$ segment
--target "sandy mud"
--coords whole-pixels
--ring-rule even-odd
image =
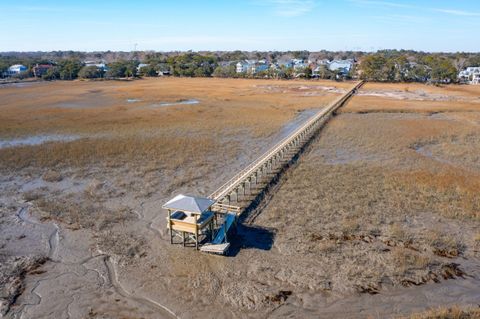
[[[8,103],[0,115],[2,139],[51,133],[49,127],[58,134],[97,134],[96,138],[1,149],[0,204],[1,311],[9,318],[245,318],[288,317],[323,318],[394,317],[442,305],[474,305],[480,298],[480,262],[478,150],[478,113],[457,111],[442,115],[407,113],[342,113],[332,119],[295,165],[282,178],[258,215],[248,217],[240,227],[228,258],[204,254],[170,243],[162,204],[178,192],[207,195],[273,144],[286,136],[339,94],[315,87],[320,95],[299,97],[311,83],[239,80],[235,81],[172,79],[132,83],[77,83],[65,97],[63,83],[51,85],[56,96],[40,95],[35,107],[27,97],[45,89],[41,83],[22,88],[5,88],[0,92]],[[187,100],[197,96],[201,104],[150,109],[142,107],[161,101]],[[76,101],[82,108],[52,108],[52,99],[61,104]],[[91,106],[99,93],[110,102],[97,108]],[[26,101],[13,102],[16,89],[25,90]],[[313,85],[344,89],[344,85],[326,82]],[[264,85],[283,88],[269,90]],[[23,126],[16,125],[21,117]]]

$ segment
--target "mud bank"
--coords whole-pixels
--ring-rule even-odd
[[[11,139],[0,139],[0,149],[7,148],[23,146],[30,146],[53,142],[69,142],[77,140],[81,138],[80,136],[76,135],[36,135],[34,136],[30,136],[21,138]]]
[[[230,257],[206,255],[178,245],[170,245],[162,204],[176,193],[207,195],[271,145],[291,132],[336,95],[295,98],[309,91],[301,88],[310,84],[295,82],[294,89],[285,88],[286,93],[269,93],[253,85],[277,85],[282,82],[205,80],[206,85],[183,79],[147,80],[131,84],[142,86],[142,90],[132,90],[124,82],[110,88],[125,109],[69,110],[63,115],[74,114],[72,122],[48,122],[61,128],[80,124],[107,136],[116,135],[113,145],[88,143],[88,162],[65,161],[84,152],[62,153],[61,161],[47,161],[26,166],[3,165],[0,177],[0,253],[15,258],[47,258],[43,265],[31,271],[26,267],[22,290],[7,315],[16,318],[263,318],[284,316],[314,318],[347,318],[390,317],[440,305],[469,305],[478,301],[480,244],[476,239],[479,226],[474,214],[479,206],[476,174],[420,154],[411,145],[433,141],[432,152],[465,163],[469,168],[478,156],[478,141],[470,136],[479,130],[471,113],[446,119],[419,114],[341,114],[333,118],[290,173],[278,184],[278,191],[265,202],[261,214],[241,225]],[[143,99],[138,105],[182,99],[201,95],[201,104],[194,107],[168,107],[148,112],[133,105],[126,107],[128,98]],[[452,152],[450,139],[440,136],[447,130],[451,136],[461,137],[462,150]],[[10,115],[0,114],[7,126],[18,114],[12,107]],[[157,134],[141,140],[131,137],[153,131]],[[81,83],[81,92],[94,89],[90,83]],[[32,120],[28,124],[32,129],[40,125]],[[26,102],[27,114],[35,109]],[[146,100],[144,88],[153,98]],[[18,129],[9,125],[4,132]],[[88,130],[76,125],[79,133]],[[318,94],[330,94],[318,88]],[[26,156],[31,153],[11,153]],[[38,151],[44,146],[31,147]]]

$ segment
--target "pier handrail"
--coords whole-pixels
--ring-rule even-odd
[[[257,159],[247,166],[221,186],[208,197],[217,201],[229,193],[245,179],[247,178],[260,167],[264,164],[284,147],[292,141],[302,133],[310,126],[320,119],[334,111],[344,103],[347,99],[351,97],[364,82],[360,81],[351,89],[346,93],[332,102],[329,106],[318,112],[309,120],[291,134],[276,144]]]

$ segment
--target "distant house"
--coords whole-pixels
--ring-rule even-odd
[[[330,64],[330,60],[326,59],[322,59],[315,62],[317,63],[315,64],[320,65],[324,65],[328,66]]]
[[[20,64],[16,64],[9,67],[7,72],[9,76],[12,76],[20,74],[27,71],[29,69],[25,66]]]
[[[472,77],[471,84],[475,85],[479,85],[480,83],[480,73],[475,73]]]
[[[284,61],[279,61],[278,64],[279,67],[282,67],[286,69],[292,68],[294,65],[292,61],[290,60],[282,60]]]
[[[236,65],[236,73],[244,73],[249,72],[252,68],[257,62],[254,60],[245,60],[243,61],[239,61]]]
[[[33,73],[35,77],[41,77],[47,73],[49,69],[53,67],[53,65],[49,64],[35,64],[37,65],[32,68]]]
[[[141,69],[145,67],[148,67],[149,65],[150,64],[140,63],[137,67],[137,73],[140,72]]]
[[[243,73],[247,71],[248,65],[245,63],[241,61],[236,64],[236,73]]]
[[[319,66],[318,64],[312,67],[312,75],[310,75],[314,78],[316,78],[320,77],[320,75],[321,71],[327,68],[328,66],[324,64],[320,64]]]
[[[469,67],[464,70],[461,71],[458,76],[460,82],[469,84],[476,85],[480,84],[480,67]]]
[[[304,70],[308,65],[303,60],[297,59],[295,59],[291,62],[293,62],[293,67],[295,71],[302,70]]]
[[[230,61],[219,61],[218,64],[218,66],[223,67],[227,67],[231,66],[234,62]]]
[[[160,76],[171,76],[173,73],[172,67],[166,63],[160,63],[162,64],[157,64],[156,69],[158,69],[157,74]]]
[[[266,71],[269,69],[269,65],[268,65],[267,61],[263,60],[258,61],[254,60],[243,60],[245,61],[241,61],[236,64],[236,73],[244,73],[255,74],[259,72]]]
[[[94,66],[97,67],[98,70],[105,72],[109,69],[108,68],[104,62],[88,61],[86,61],[84,62],[85,66],[90,67]]]
[[[340,73],[340,74],[344,76],[348,75],[348,74],[352,68],[354,63],[353,60],[332,60],[328,65],[329,70],[332,71],[336,71]]]
[[[269,68],[269,66],[264,60],[263,63],[259,62],[257,63],[251,64],[248,70],[248,73],[255,74],[260,72],[267,71]]]

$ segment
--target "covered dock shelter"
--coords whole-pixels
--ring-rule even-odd
[[[214,229],[215,214],[210,210],[215,201],[209,198],[191,196],[181,194],[176,196],[163,205],[163,208],[168,211],[167,222],[167,226],[170,231],[170,239],[173,245],[175,237],[180,237],[184,246],[193,242],[196,248],[199,248],[200,237],[205,236],[212,238]]]

